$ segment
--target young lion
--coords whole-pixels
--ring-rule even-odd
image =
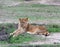
[[[21,18],[23,19],[19,19],[19,20],[21,24],[21,26],[25,31],[26,32],[30,34],[41,34],[47,36],[49,35],[49,33],[45,27],[45,26],[33,25],[28,23],[28,18]]]
[[[17,36],[18,35],[26,32],[30,34],[37,34],[37,35],[41,34],[47,36],[49,35],[49,33],[44,26],[34,25],[28,23],[28,18],[21,18],[23,19],[19,18],[19,20],[18,29],[9,35],[13,35],[13,37]]]

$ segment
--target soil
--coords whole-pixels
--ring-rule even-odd
[[[42,36],[43,40],[40,40],[32,42],[30,42],[26,43],[32,45],[36,45],[47,44],[60,44],[60,33],[51,33],[50,35],[46,37],[44,36]]]

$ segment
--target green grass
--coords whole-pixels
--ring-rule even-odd
[[[17,37],[12,38],[14,37],[11,37],[8,42],[11,43],[21,43],[28,42],[33,40],[33,36],[32,38],[31,35],[26,33],[27,34],[23,34],[22,36],[22,34]]]
[[[9,16],[9,20],[10,19],[14,20],[13,19],[15,20],[19,18],[26,17],[27,17],[31,20],[33,21],[38,20],[44,20],[48,19],[46,20],[53,19],[59,19],[60,17],[60,6],[48,5],[36,4],[28,4],[22,3],[21,5],[8,7],[4,7],[0,8],[4,11],[5,11],[3,18],[7,18],[7,20]]]
[[[51,25],[47,25],[47,30],[50,32],[60,32],[60,25],[54,24],[49,24]]]
[[[40,47],[60,47],[60,45],[56,44],[58,45],[49,45],[45,44],[47,45],[39,45],[41,46],[37,45]]]
[[[3,44],[2,47],[4,47],[4,43],[5,45],[6,43],[6,47],[8,47],[8,46],[11,47],[20,47],[22,45],[9,45],[7,46],[7,44],[18,44],[16,43],[21,44],[23,44],[25,42],[29,42],[35,40],[33,39],[38,40],[36,39],[41,40],[43,40],[43,38],[39,38],[35,37],[32,35],[25,33],[26,34],[21,34],[17,37],[12,38],[14,37],[9,37],[11,38],[7,41],[0,41],[0,44]],[[1,31],[2,27],[4,27],[6,32],[10,33],[17,29],[16,26],[17,28],[16,24],[12,23],[7,23],[5,24],[0,24],[0,29]],[[52,32],[56,33],[54,32],[60,32],[60,25],[54,24],[48,24],[50,25],[46,25],[46,26],[48,30],[48,31],[52,33]],[[47,47],[53,47],[58,46],[59,47],[60,45],[38,45],[36,46]],[[33,46],[32,44],[31,46]],[[26,44],[26,46],[27,46],[27,45]],[[28,46],[29,46],[29,45],[28,44]],[[34,46],[35,46],[35,45],[34,44]]]
[[[10,37],[10,39],[6,42],[8,43],[19,43],[28,42],[33,40],[36,39],[34,36],[26,33],[25,34],[21,34],[17,37],[12,38],[14,37]],[[5,23],[7,24],[0,24],[0,31],[4,26],[4,28],[7,33],[11,33],[18,28],[15,27],[17,27],[16,24],[12,23],[7,23],[9,24]],[[60,25],[52,24],[48,24],[50,25],[46,25],[47,30],[50,32],[60,32]],[[1,42],[4,43],[5,43],[5,42]],[[38,38],[37,37],[37,39],[38,39]]]
[[[46,45],[48,44],[44,45],[32,45],[22,46],[24,45],[20,46],[15,46],[18,47],[60,47],[60,45],[58,44],[54,45],[56,44],[52,45]],[[14,46],[13,45],[13,47],[14,47]]]
[[[2,47],[60,47],[60,45],[59,44],[55,44],[51,45],[50,44],[46,45],[48,44],[42,45],[19,45],[17,46],[13,44],[14,45],[10,45],[6,46],[2,45]]]
[[[12,38],[14,37],[10,37],[8,41],[6,42],[9,43],[21,43],[30,41],[34,38],[30,36],[32,35],[26,33],[25,34],[21,34],[17,37]],[[3,31],[5,31],[9,34],[13,32],[18,28],[16,28],[17,26],[13,23],[14,24],[9,23],[11,24],[0,24],[0,30],[4,27],[5,30]],[[2,43],[4,43],[3,41]]]

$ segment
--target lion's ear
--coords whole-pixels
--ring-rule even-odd
[[[22,18],[19,18],[19,22],[21,19]]]
[[[26,18],[26,21],[28,21],[28,18]]]

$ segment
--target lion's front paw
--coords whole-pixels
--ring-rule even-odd
[[[13,33],[10,33],[10,35],[13,35]]]

